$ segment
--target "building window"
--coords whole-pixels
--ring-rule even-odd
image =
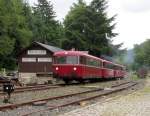
[[[52,62],[52,58],[38,58],[38,62]]]
[[[46,50],[28,50],[27,53],[29,55],[46,55]]]
[[[22,58],[22,62],[36,62],[36,58]]]

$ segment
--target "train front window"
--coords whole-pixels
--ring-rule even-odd
[[[78,56],[58,56],[54,58],[55,64],[78,64]]]
[[[66,57],[55,57],[54,60],[55,64],[65,64],[66,60]]]

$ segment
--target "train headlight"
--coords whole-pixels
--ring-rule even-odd
[[[65,52],[65,54],[68,54],[68,52]]]
[[[75,71],[78,69],[75,67],[72,69]]]
[[[58,70],[60,68],[56,67],[55,69]]]

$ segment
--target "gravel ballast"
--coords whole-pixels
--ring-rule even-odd
[[[147,82],[145,86],[142,90],[139,90],[131,94],[129,94],[125,96],[114,97],[114,98],[106,100],[106,101],[96,103],[96,104],[91,105],[75,110],[68,113],[62,114],[58,116],[150,116],[150,79],[147,79],[146,82]]]
[[[17,103],[33,100],[40,99],[44,98],[51,97],[59,96],[68,94],[80,92],[88,90],[90,90],[98,88],[106,88],[104,87],[108,88],[112,86],[113,85],[114,85],[124,82],[129,81],[127,80],[122,80],[118,81],[108,81],[93,83],[86,84],[72,85],[67,86],[67,85],[64,87],[50,89],[38,91],[32,91],[20,93],[14,94],[11,95],[11,102],[13,103]],[[6,105],[3,102],[3,97],[2,95],[0,101],[0,105]]]
[[[87,84],[83,84],[67,86],[61,88],[57,88],[48,90],[38,91],[32,92],[28,92],[20,93],[12,95],[11,101],[14,103],[19,102],[23,102],[28,101],[32,99],[36,99],[43,98],[58,96],[67,94],[80,92],[82,91],[94,89],[101,88],[110,89],[111,86],[114,85],[128,81],[130,81],[127,79],[123,79],[125,80],[111,81],[107,81]],[[1,112],[0,111],[0,116],[20,116],[20,115],[28,113],[34,111],[45,109],[50,106],[55,106],[55,104],[53,104],[60,101],[55,101],[53,102],[55,103],[49,102],[48,101],[46,105],[38,106],[25,106],[21,107],[11,110],[8,109],[8,110]],[[55,110],[51,111],[47,111],[33,114],[32,116],[54,116],[68,112],[75,109],[82,107],[78,103],[77,105],[69,106]],[[86,104],[87,105],[91,104],[90,103],[89,100]],[[3,104],[1,100],[0,100],[1,102],[0,101],[1,106]],[[107,99],[107,97],[105,96],[103,97]],[[65,102],[69,100],[67,99],[66,99]],[[101,99],[102,100],[103,96]],[[95,101],[94,99],[93,102]],[[65,115],[67,114],[63,114]],[[84,116],[86,116],[85,114]]]

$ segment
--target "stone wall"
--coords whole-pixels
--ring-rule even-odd
[[[45,84],[50,83],[48,84],[55,83],[53,81],[53,77],[51,76],[39,76],[37,77],[36,73],[19,73],[19,82],[24,85],[29,84]]]
[[[19,73],[19,82],[24,85],[29,84],[37,84],[38,79],[37,78],[36,73]]]

